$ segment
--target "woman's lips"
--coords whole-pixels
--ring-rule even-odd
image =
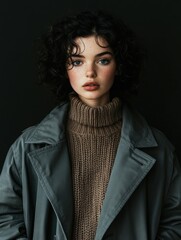
[[[98,89],[99,88],[99,84],[98,84],[95,82],[88,82],[84,84],[83,87],[86,91],[93,91]]]

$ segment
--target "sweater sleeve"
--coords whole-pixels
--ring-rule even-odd
[[[15,165],[13,149],[11,148],[10,148],[5,161],[0,177],[0,239],[2,240],[19,239],[23,240],[27,239],[26,235],[26,231],[23,216],[22,194],[22,190],[21,181],[16,165]]]
[[[169,188],[164,205],[163,210],[162,208],[162,213],[161,217],[159,230],[157,238],[159,240],[180,240],[181,238],[181,172],[180,165],[176,157],[175,157],[174,161],[173,166],[172,176]]]

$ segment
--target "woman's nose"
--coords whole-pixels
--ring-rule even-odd
[[[89,64],[91,65],[87,66],[86,73],[86,77],[89,78],[95,78],[97,75],[95,67],[93,64]]]

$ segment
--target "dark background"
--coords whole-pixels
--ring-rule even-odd
[[[36,41],[41,34],[46,31],[48,25],[52,23],[64,14],[73,10],[90,9],[99,9],[108,10],[113,14],[122,18],[126,24],[132,28],[137,34],[147,50],[147,57],[143,73],[141,79],[140,93],[133,102],[141,113],[146,117],[150,124],[158,128],[166,134],[166,135],[176,147],[178,155],[181,158],[181,145],[180,141],[181,129],[181,112],[180,108],[181,96],[180,92],[181,88],[181,13],[181,0],[115,0],[101,0],[83,1],[79,0],[69,1],[47,0],[29,1],[21,0],[15,1],[11,0],[1,0],[0,7],[0,115],[0,169],[4,160],[6,154],[10,146],[21,133],[22,130],[38,122],[48,113],[55,103],[49,91],[36,85],[37,78],[36,69]]]

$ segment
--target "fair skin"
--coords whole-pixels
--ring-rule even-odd
[[[68,61],[67,72],[70,83],[73,89],[78,95],[83,102],[89,106],[93,107],[102,106],[110,101],[110,90],[113,84],[116,71],[116,62],[111,49],[109,48],[106,40],[100,37],[98,38],[99,46],[96,41],[95,36],[91,36],[83,38],[83,37],[75,39],[79,47],[79,51],[78,54],[74,54],[74,50],[70,58]]]

